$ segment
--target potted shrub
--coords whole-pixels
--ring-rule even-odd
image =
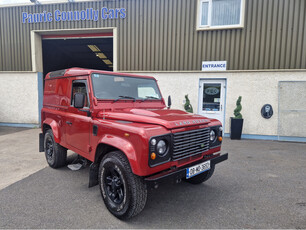
[[[188,93],[187,95],[185,95],[186,102],[184,106],[185,111],[191,113],[193,113],[193,108],[188,97]]]
[[[234,116],[236,117],[231,117],[230,137],[232,139],[241,139],[241,135],[243,126],[243,121],[242,114],[240,113],[242,109],[241,102],[242,97],[240,96],[239,96],[236,103],[236,108],[234,111]]]

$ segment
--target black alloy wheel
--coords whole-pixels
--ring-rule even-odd
[[[140,213],[143,209],[146,203],[147,197],[147,190],[143,178],[136,175],[132,172],[129,162],[125,154],[120,151],[114,151],[109,153],[104,156],[100,163],[99,172],[99,185],[101,194],[104,202],[108,210],[115,216],[120,219],[128,219]]]
[[[53,141],[51,135],[47,135],[46,138],[45,148],[47,161],[48,163],[49,164],[53,165],[54,163],[54,146]]]
[[[55,142],[53,133],[51,129],[50,129],[46,131],[44,141],[45,156],[48,164],[49,164],[50,167],[55,168],[59,168],[64,166],[65,164],[66,166],[67,153],[67,149],[63,147],[59,144]]]
[[[112,201],[116,204],[121,204],[124,199],[125,192],[125,188],[123,183],[122,182],[122,177],[119,173],[115,168],[107,168],[104,173],[103,184],[104,187],[107,195],[110,199]]]

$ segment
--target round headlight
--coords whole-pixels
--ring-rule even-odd
[[[160,156],[162,156],[166,153],[167,147],[167,145],[165,141],[164,140],[160,140],[157,144],[156,148],[157,152]]]
[[[216,132],[213,130],[211,130],[210,133],[210,140],[211,142],[215,141],[216,136]]]
[[[151,141],[151,145],[156,145],[156,139],[152,139]]]

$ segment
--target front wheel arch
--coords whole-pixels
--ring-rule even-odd
[[[102,158],[109,152],[114,151],[120,151],[125,155],[128,160],[133,173],[137,175],[141,175],[141,171],[139,163],[135,149],[132,143],[127,140],[115,135],[106,134],[102,136],[96,149],[96,155],[94,161],[95,163],[99,163]],[[106,150],[103,149],[105,148]]]
[[[114,146],[103,143],[100,143],[97,147],[96,149],[94,163],[99,164],[105,155],[110,152],[115,151],[121,151],[121,150],[114,147]]]
[[[103,143],[100,143],[97,147],[95,153],[95,157],[93,162],[90,166],[89,177],[89,187],[92,187],[98,185],[99,167],[100,163],[104,157],[106,155],[111,152],[118,151],[122,152],[125,156],[127,158],[126,154],[122,151],[119,149],[111,145]]]

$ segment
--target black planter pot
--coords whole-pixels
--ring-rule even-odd
[[[243,119],[236,119],[232,117],[231,116],[231,121],[230,134],[230,138],[233,139],[240,140],[241,138],[243,123]]]

